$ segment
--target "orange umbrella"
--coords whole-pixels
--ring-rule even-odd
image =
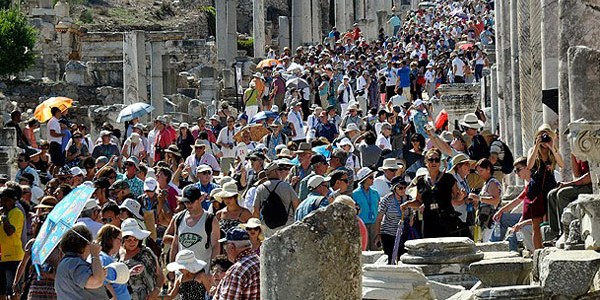
[[[52,107],[56,107],[60,108],[63,113],[65,111],[72,106],[73,99],[65,97],[52,97],[42,102],[42,103],[37,106],[34,113],[34,117],[39,121],[43,123],[47,121],[52,118],[51,109]]]
[[[265,59],[261,61],[260,61],[256,67],[257,68],[265,68],[265,67],[269,68],[274,67],[280,64],[282,64],[276,59]]]
[[[256,124],[254,125],[248,125],[239,131],[234,135],[234,139],[239,143],[242,139],[242,134],[247,131],[250,135],[250,139],[253,141],[259,141],[266,135],[270,134],[270,131],[264,125],[260,124]]]

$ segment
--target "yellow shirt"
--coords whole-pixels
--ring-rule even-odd
[[[3,228],[3,221],[0,221],[0,245],[1,257],[0,261],[4,262],[11,261],[21,261],[24,256],[24,251],[21,239],[22,231],[24,227],[24,216],[20,209],[16,207],[9,211],[8,216],[9,223],[15,228],[15,232],[10,236],[7,235]]]

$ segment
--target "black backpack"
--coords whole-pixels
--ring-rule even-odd
[[[265,187],[269,193],[268,197],[263,201],[260,212],[265,225],[271,229],[275,229],[284,225],[287,223],[289,210],[285,207],[280,196],[276,192],[277,187],[281,182],[281,181],[276,184],[274,189],[272,191]]]
[[[513,172],[514,166],[514,158],[512,153],[509,148],[504,142],[500,141],[502,144],[504,152],[504,158],[502,162],[502,172],[505,174],[510,174]]]
[[[208,215],[207,216],[205,224],[205,232],[207,236],[206,242],[205,245],[205,249],[209,249],[211,240],[212,226],[212,222],[214,217],[214,213],[206,212],[207,211],[203,212]],[[175,232],[178,234],[178,230],[186,212],[187,212],[187,209],[182,211],[175,216],[176,230]]]

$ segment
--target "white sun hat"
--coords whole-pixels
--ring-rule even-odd
[[[143,240],[144,239],[150,235],[150,231],[144,230],[141,229],[136,220],[132,218],[127,218],[129,219],[124,220],[121,225],[122,236],[124,237],[128,236],[132,236],[139,240]]]
[[[196,259],[193,251],[185,249],[178,252],[175,262],[169,263],[167,266],[167,271],[174,272],[179,270],[184,269],[192,273],[196,273],[200,271],[205,267],[207,263],[202,260]]]

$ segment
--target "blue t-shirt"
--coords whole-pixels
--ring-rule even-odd
[[[85,286],[88,280],[93,273],[91,264],[82,259],[77,253],[67,252],[59,264],[56,272],[55,283],[54,285],[58,299],[65,300],[101,300],[108,299],[106,288],[103,286],[97,289],[86,289]]]
[[[410,68],[406,66],[402,68],[399,68],[396,75],[400,77],[400,87],[403,88],[410,87]]]
[[[117,300],[131,300],[131,295],[130,295],[126,284],[119,284],[111,283],[112,286],[115,292]],[[103,252],[100,252],[100,258],[103,268],[110,264],[114,262],[114,258]],[[107,279],[112,280],[116,279],[116,272],[112,268],[107,270]],[[105,284],[109,284],[106,281]]]
[[[358,204],[360,208],[359,216],[362,221],[366,224],[374,224],[378,213],[378,208],[380,197],[377,191],[371,188],[370,187],[366,193],[360,185],[354,190],[352,196],[356,204]]]
[[[313,211],[319,208],[326,207],[329,203],[327,198],[318,194],[312,193],[303,201],[302,201],[296,210],[295,220],[298,221],[302,220],[302,219]]]

